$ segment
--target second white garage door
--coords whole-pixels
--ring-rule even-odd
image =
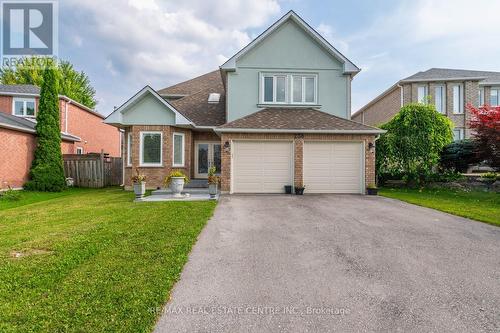
[[[362,181],[364,176],[363,167],[363,145],[359,142],[304,142],[304,183],[306,187],[306,193],[363,193],[364,186]]]
[[[283,193],[285,185],[293,185],[293,150],[291,142],[277,141],[233,141],[233,148],[232,183],[232,192],[237,193]]]

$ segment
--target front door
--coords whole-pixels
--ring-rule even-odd
[[[211,166],[215,166],[217,174],[220,174],[221,166],[221,144],[217,142],[197,142],[195,145],[195,178],[208,178],[208,170]]]

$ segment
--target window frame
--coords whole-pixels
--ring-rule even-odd
[[[261,104],[280,104],[278,105],[288,104],[289,94],[288,92],[289,88],[289,78],[287,74],[281,73],[261,73],[260,88],[260,93],[261,97],[260,100]],[[277,77],[285,77],[285,100],[282,102],[276,101],[277,95]],[[265,77],[273,77],[273,101],[264,101],[265,95]]]
[[[418,85],[417,88],[417,102],[423,104],[428,104],[428,100],[427,97],[429,96],[428,87],[427,85]],[[420,89],[423,88],[424,90],[424,94],[422,97],[418,96],[420,95]]]
[[[434,104],[436,108],[437,111],[441,114],[445,114],[447,113],[446,106],[447,105],[446,100],[446,85],[444,84],[436,84],[434,88]],[[436,96],[437,98],[437,93],[438,87],[441,91],[441,111],[438,110],[436,100],[437,102]]]
[[[456,83],[452,84],[452,94],[453,106],[452,111],[453,109],[453,114],[464,114],[464,85],[461,83]],[[459,103],[458,104],[458,110],[456,109],[455,96],[455,87],[458,87],[458,93],[459,91],[458,99]]]
[[[84,153],[84,148],[82,147],[76,147],[76,154],[79,155],[83,155]]]
[[[27,97],[13,97],[12,102],[12,115],[20,117],[24,117],[35,118],[36,116],[36,100],[35,98]],[[23,102],[23,114],[18,116],[15,112],[15,106],[16,102]],[[27,115],[27,102],[33,102],[34,106],[34,114],[32,115]]]
[[[172,135],[172,166],[175,167],[185,167],[185,133],[179,132],[174,132]],[[181,151],[182,163],[180,164],[176,164],[175,161],[175,135],[183,137],[182,138],[182,147]]]
[[[453,138],[454,142],[459,141],[464,139],[465,133],[464,128],[454,128],[453,131],[454,136]],[[455,132],[458,131],[458,139],[455,139]]]
[[[318,101],[317,99],[318,91],[317,87],[318,87],[318,74],[296,73],[291,73],[290,76],[291,87],[290,88],[290,95],[289,104],[294,105],[317,105]],[[306,101],[306,78],[313,78],[314,82],[314,99],[311,103]],[[294,97],[294,77],[301,77],[301,102],[295,102]]]
[[[141,131],[140,134],[140,145],[139,149],[140,151],[139,166],[142,167],[162,167],[163,165],[163,132],[161,131]],[[144,148],[143,150],[144,139],[144,135],[148,135],[149,134],[160,134],[160,162],[158,163],[144,163],[143,157]]]
[[[130,131],[127,135],[127,166],[132,166],[132,153],[131,155],[132,149],[132,141],[133,133],[131,132]]]
[[[500,106],[500,87],[496,86],[490,88],[490,95],[489,102],[490,106]],[[496,104],[491,103],[492,92],[494,91],[498,92],[497,93],[496,97],[497,101]]]
[[[484,87],[480,87],[478,91],[478,106],[480,107],[484,105],[485,105],[485,89]]]

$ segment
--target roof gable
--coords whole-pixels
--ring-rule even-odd
[[[237,61],[247,54],[258,45],[283,26],[290,21],[294,22],[301,29],[313,40],[322,47],[327,52],[342,64],[344,74],[356,74],[361,70],[336,49],[325,39],[293,11],[290,11],[276,22],[250,43],[227,61],[221,66],[221,69],[226,70],[235,70]]]

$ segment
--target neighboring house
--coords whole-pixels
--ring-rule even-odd
[[[0,85],[0,189],[10,186],[14,188],[20,188],[28,179],[28,175],[34,155],[36,144],[36,138],[35,127],[40,89],[32,85]],[[59,102],[61,125],[61,149],[63,154],[84,154],[93,152],[100,153],[102,149],[111,156],[120,156],[120,132],[114,127],[103,123],[103,116],[93,110],[78,103],[65,96],[59,96]]]
[[[217,70],[188,81],[157,91],[148,86],[144,88],[106,118],[105,122],[125,130],[125,186],[131,188],[130,177],[136,169],[147,176],[147,187],[154,188],[162,186],[164,179],[172,169],[180,169],[193,178],[206,178],[209,167],[213,165],[221,175],[221,191],[232,193],[283,193],[285,185],[306,185],[306,193],[364,193],[367,185],[375,182],[375,138],[384,131],[350,121],[351,80],[361,70],[339,52],[297,15],[290,11]]]
[[[500,72],[432,68],[426,71],[417,73],[398,82],[352,115],[351,119],[368,125],[377,126],[387,122],[397,113],[403,105],[413,102],[431,103],[435,105],[438,112],[444,114],[452,120],[455,126],[453,133],[455,140],[470,138],[471,132],[469,125],[470,113],[466,106],[470,104],[477,107],[486,104],[494,106],[500,105]]]

